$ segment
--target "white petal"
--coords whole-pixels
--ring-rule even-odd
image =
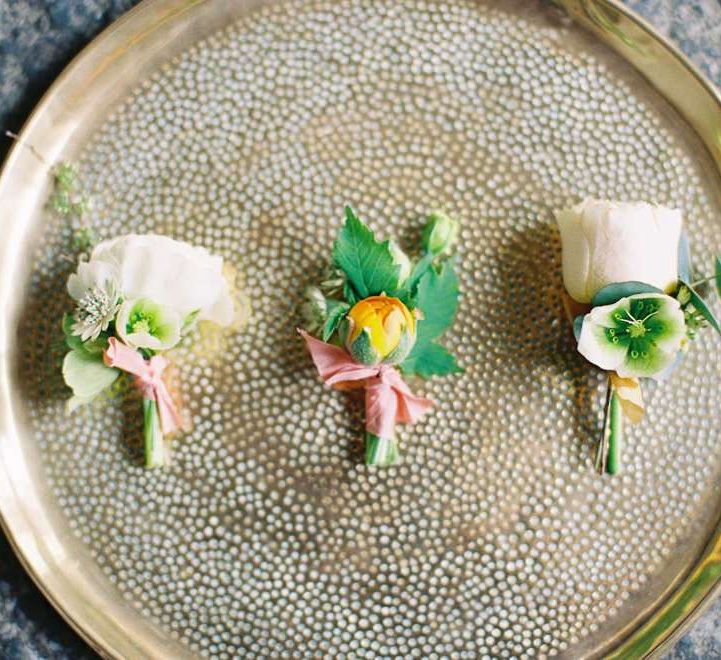
[[[227,284],[222,274],[222,258],[208,254],[207,250],[162,236],[150,235],[130,235],[100,244],[93,253],[93,259],[115,259],[120,267],[123,293],[130,298],[148,298],[159,304],[170,307],[183,316],[200,309],[199,318],[212,320],[229,318],[233,303],[227,300]]]
[[[579,205],[573,208],[561,211],[557,215],[557,221],[560,231],[562,246],[562,265],[564,285],[570,296],[580,302],[590,302],[591,298],[587,293],[586,286],[590,264],[590,258],[589,245],[587,241],[580,221],[584,205]]]
[[[118,370],[105,366],[102,361],[95,356],[91,356],[84,352],[72,350],[64,357],[62,371],[65,382],[73,390],[73,394],[80,399],[87,401],[91,399],[115,381],[119,374]]]
[[[587,360],[607,371],[616,371],[624,362],[628,349],[626,345],[613,343],[604,336],[604,327],[594,322],[590,314],[584,318],[577,349]]]
[[[76,273],[70,275],[67,285],[67,289],[70,296],[78,301],[90,290],[94,288],[106,288],[107,284],[118,283],[119,274],[115,263],[99,260],[90,260],[92,261],[79,263],[78,268]]]
[[[595,292],[612,282],[638,281],[653,285],[663,290],[671,290],[678,280],[678,247],[682,223],[680,212],[668,209],[661,209],[645,203],[629,204],[619,204],[605,203],[602,207],[602,215],[588,216],[587,231],[592,234],[592,264],[589,288]]]

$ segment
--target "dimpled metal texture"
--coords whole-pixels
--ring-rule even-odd
[[[71,233],[65,221],[48,216],[31,282],[21,374],[47,478],[68,523],[124,598],[162,629],[204,657],[298,657],[577,657],[598,652],[655,600],[694,559],[719,508],[713,489],[721,470],[721,448],[715,423],[719,405],[719,350],[711,331],[703,334],[669,382],[644,385],[650,415],[627,433],[620,476],[600,478],[592,468],[592,449],[601,429],[604,376],[578,356],[560,302],[560,244],[552,213],[588,195],[627,200],[643,199],[683,209],[698,261],[705,269],[721,241],[712,167],[701,146],[663,101],[620,60],[549,7],[468,2],[313,0],[256,9],[154,72],[85,144],[78,163],[84,187],[93,200],[92,221],[102,239],[129,232],[159,232],[205,246],[228,260],[251,307],[247,324],[230,333],[199,334],[174,352],[177,380],[194,428],[174,441],[171,467],[148,472],[139,465],[140,401],[131,390],[65,415],[59,364],[63,352],[58,320],[71,303],[63,292]],[[362,402],[322,386],[295,330],[303,287],[322,274],[348,202],[376,231],[414,250],[425,215],[440,208],[461,220],[460,268],[463,296],[457,321],[445,340],[465,368],[464,375],[410,383],[438,404],[418,425],[399,429],[401,463],[386,470],[362,465]]]

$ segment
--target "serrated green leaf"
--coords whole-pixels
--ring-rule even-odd
[[[344,271],[355,293],[361,299],[383,293],[391,296],[398,288],[400,267],[394,261],[389,241],[381,242],[376,240],[373,233],[355,214],[352,208],[346,206],[346,222],[333,248],[334,263]]]
[[[591,302],[592,307],[614,304],[623,298],[633,295],[645,293],[654,293],[665,294],[662,290],[646,283],[634,281],[626,281],[628,282],[613,283],[601,288],[594,296]]]
[[[423,378],[427,378],[431,376],[440,376],[458,373],[462,373],[463,369],[458,366],[455,357],[443,346],[435,342],[427,342],[419,352],[413,351],[405,361],[400,366],[403,373],[410,374],[415,374]]]
[[[410,297],[415,297],[417,287],[421,279],[432,266],[435,255],[429,252],[416,262],[405,286]]]
[[[437,338],[452,324],[458,307],[459,285],[458,279],[454,269],[454,261],[450,260],[442,265],[438,271],[434,268],[428,269],[419,281],[416,299],[417,307],[424,317],[417,322],[417,334],[416,347]]]
[[[716,331],[721,335],[721,326],[713,313],[698,292],[687,283],[682,281],[681,283],[689,290],[690,298],[690,302],[693,306]]]
[[[84,351],[72,350],[65,356],[62,369],[62,373],[66,383],[73,391],[74,398],[86,401],[90,400],[114,382],[121,372],[117,369],[108,367],[104,364],[101,356],[88,354]]]
[[[442,265],[439,271],[432,267],[425,272],[418,283],[416,299],[417,305],[423,316],[417,323],[416,342],[411,352],[401,365],[401,369],[406,373],[414,373],[423,377],[434,375],[443,375],[460,371],[453,356],[445,348],[434,342],[452,324],[458,307],[459,283],[454,268],[455,260],[449,260]]]
[[[346,303],[329,299],[326,302],[328,316],[323,326],[322,335],[322,340],[328,342],[349,310],[350,309],[350,305]]]
[[[721,298],[721,260],[719,256],[715,256],[715,282],[717,293]]]

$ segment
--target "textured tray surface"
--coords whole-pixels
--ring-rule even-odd
[[[617,58],[551,14],[471,2],[356,2],[347,0],[263,8],[199,44],[144,82],[85,145],[78,165],[95,206],[93,219],[103,238],[130,231],[158,231],[205,245],[231,261],[253,309],[248,327],[234,336],[206,335],[176,352],[178,374],[195,429],[175,443],[172,469],[150,473],[137,466],[138,401],[131,395],[64,416],[57,320],[68,305],[63,289],[69,228],[48,216],[21,328],[32,339],[21,359],[21,386],[50,487],[74,531],[124,597],[186,645],[223,658],[245,650],[268,656],[303,648],[329,654],[515,656],[596,651],[638,617],[694,559],[719,508],[712,488],[721,470],[721,451],[713,420],[719,405],[719,361],[707,336],[668,385],[647,387],[650,419],[628,435],[624,474],[612,480],[594,475],[589,452],[600,425],[603,379],[577,356],[558,301],[560,254],[551,212],[586,195],[654,201],[683,208],[698,256],[705,261],[721,242],[717,185],[700,145],[658,97]],[[300,293],[322,270],[347,202],[380,232],[411,246],[425,213],[440,207],[462,219],[461,267],[464,296],[458,321],[448,341],[466,367],[465,376],[413,385],[438,400],[437,410],[421,424],[401,432],[402,464],[385,472],[359,466],[360,406],[320,386],[294,331]]]

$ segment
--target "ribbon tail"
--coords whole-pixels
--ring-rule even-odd
[[[610,382],[620,401],[621,409],[628,420],[633,424],[639,423],[643,418],[645,411],[643,396],[639,380],[636,378],[623,378],[614,373],[610,373]]]
[[[432,400],[407,393],[398,392],[398,406],[397,421],[403,423],[416,423],[426,412],[432,408],[434,404]]]
[[[170,395],[164,383],[162,383],[154,388],[154,393],[157,404],[161,427],[164,435],[171,435],[183,427],[183,420]]]

